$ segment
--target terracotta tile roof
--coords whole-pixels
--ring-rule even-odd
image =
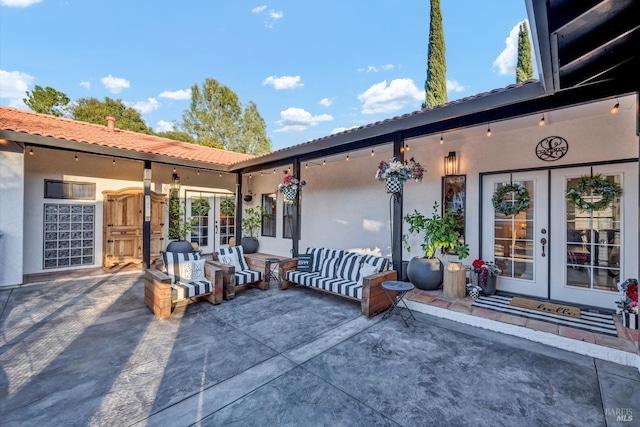
[[[177,158],[205,162],[220,165],[229,165],[255,157],[250,155],[232,152],[164,138],[118,129],[111,131],[107,129],[105,117],[105,126],[97,125],[9,107],[0,106],[0,130],[13,131],[22,133],[90,144],[105,147],[114,148]]]

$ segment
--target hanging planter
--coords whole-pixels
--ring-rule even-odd
[[[530,197],[527,189],[521,185],[516,183],[504,184],[496,190],[492,198],[492,203],[496,211],[508,216],[515,215],[529,208],[530,204]],[[510,198],[506,201],[505,198],[510,193],[514,193],[514,199],[512,204]]]
[[[291,201],[296,199],[297,193],[297,189],[289,188],[285,188],[283,191],[285,200]]]
[[[592,176],[582,176],[579,180],[577,186],[568,189],[566,195],[567,200],[576,206],[579,210],[591,212],[596,211],[601,211],[609,207],[616,197],[622,193],[622,189],[617,183],[609,181],[599,174]],[[597,196],[601,197],[599,201],[593,202],[586,201],[593,196]]]
[[[283,181],[279,185],[278,183],[277,191],[283,193],[285,200],[292,201],[296,199],[297,194],[298,190],[302,190],[306,185],[306,181],[301,181],[289,174],[287,170],[284,171]]]
[[[391,176],[385,180],[386,188],[386,192],[390,194],[402,193],[403,187],[403,181],[397,176]]]

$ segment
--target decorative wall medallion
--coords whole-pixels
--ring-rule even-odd
[[[568,151],[568,142],[564,138],[557,136],[551,136],[543,139],[536,145],[536,154],[538,158],[544,161],[556,161],[563,157]]]

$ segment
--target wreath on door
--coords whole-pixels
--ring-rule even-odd
[[[192,200],[191,205],[192,212],[198,216],[203,216],[207,215],[210,209],[210,205],[207,198],[202,197],[198,198]]]
[[[527,189],[522,185],[515,183],[508,184],[504,184],[496,190],[492,198],[492,203],[496,211],[508,216],[517,214],[529,208],[530,204],[530,196]],[[509,199],[505,201],[505,196],[511,193],[514,193],[514,200]]]
[[[220,210],[223,215],[233,215],[235,212],[235,204],[234,200],[230,198],[226,198],[221,201]]]
[[[609,207],[616,197],[622,193],[621,187],[616,182],[611,182],[599,174],[592,176],[582,176],[575,187],[569,188],[566,193],[566,197],[568,201],[575,205],[579,210],[592,212],[595,211],[601,211]],[[600,200],[596,202],[591,202],[587,201],[593,196],[601,196]]]

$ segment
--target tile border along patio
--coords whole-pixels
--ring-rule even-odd
[[[524,327],[459,312],[436,306],[418,302],[408,299],[407,304],[410,309],[426,314],[472,326],[522,338],[553,347],[626,366],[635,367],[640,371],[640,354],[629,352],[553,334]]]

